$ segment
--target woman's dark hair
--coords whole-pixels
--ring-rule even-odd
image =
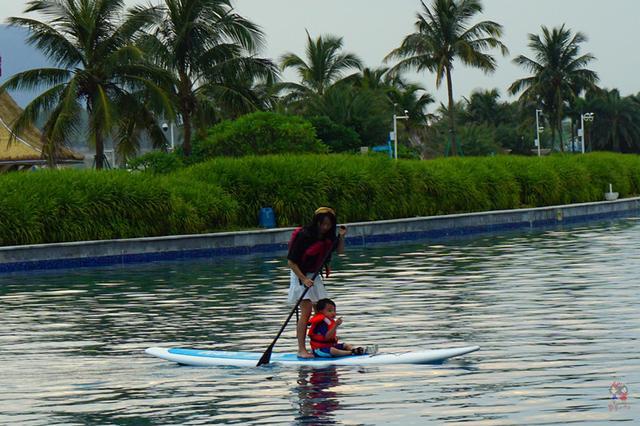
[[[335,309],[336,305],[331,299],[327,298],[319,300],[316,304],[316,311],[319,312],[323,310],[327,305],[332,305]]]
[[[329,218],[331,220],[332,226],[329,232],[328,238],[332,239],[333,241],[336,237],[337,218],[333,210],[329,211],[322,211],[321,209],[317,209],[322,212],[316,212],[313,217],[311,222],[304,228],[308,233],[315,238],[319,235],[320,224],[324,221],[325,218]]]

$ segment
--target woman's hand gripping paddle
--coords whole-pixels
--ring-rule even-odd
[[[263,354],[257,364],[259,366],[269,363],[274,346],[288,324],[288,323],[296,311],[298,307],[304,298],[310,287],[305,287],[303,292],[293,309],[292,309],[280,330],[272,342]],[[315,282],[316,277],[319,275],[325,263],[331,254],[336,248],[340,240],[340,237],[337,237],[329,251],[325,255],[320,267],[315,272],[311,280]]]

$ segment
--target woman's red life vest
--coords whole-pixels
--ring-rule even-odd
[[[321,314],[316,314],[311,318],[309,322],[310,326],[308,333],[310,340],[310,345],[313,350],[317,349],[333,347],[338,341],[337,333],[333,338],[328,338],[324,335],[317,333],[316,329],[320,323],[325,322],[327,325],[327,330],[330,330],[335,327],[335,320],[329,319],[325,315]]]
[[[305,272],[314,272],[319,270],[323,266],[322,263],[327,253],[331,250],[333,243],[330,239],[326,238],[326,239],[316,241],[309,246],[304,252],[302,258],[302,264],[306,264],[307,259],[314,258],[315,262],[312,266],[312,271],[302,271]],[[293,243],[300,232],[304,228],[298,227],[293,231],[288,244],[288,248],[291,249]],[[328,277],[330,273],[330,269],[328,265],[326,265],[326,277]]]

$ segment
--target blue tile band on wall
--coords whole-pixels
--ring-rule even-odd
[[[24,271],[89,267],[198,258],[212,258],[224,256],[240,256],[255,253],[267,253],[285,250],[293,227],[255,231],[231,232],[212,234],[65,243],[7,247],[0,247],[0,273]],[[633,216],[640,213],[640,197],[614,201],[578,204],[538,208],[401,219],[349,224],[347,245],[363,245],[390,242],[451,238],[578,224]]]

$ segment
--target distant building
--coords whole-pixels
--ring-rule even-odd
[[[11,129],[13,124],[23,111],[14,101],[8,93],[4,92],[0,94],[0,173],[19,170],[28,169],[34,166],[45,166],[47,161],[43,158],[42,151],[41,133],[36,127],[32,125],[11,141]],[[66,148],[62,148],[60,156],[57,159],[57,164],[62,165],[83,164],[84,156]]]

